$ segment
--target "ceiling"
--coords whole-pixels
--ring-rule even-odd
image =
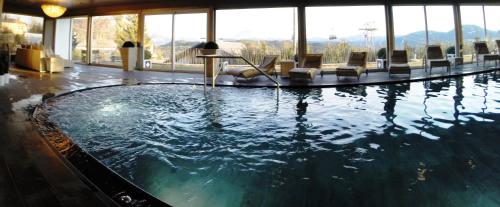
[[[210,7],[219,8],[239,8],[285,6],[310,5],[345,5],[368,4],[382,4],[386,3],[407,4],[414,4],[429,3],[440,4],[445,3],[447,4],[459,2],[464,3],[494,3],[498,4],[498,0],[251,0],[247,1],[243,0],[5,0],[4,11],[9,12],[23,13],[37,15],[43,15],[39,5],[46,3],[53,3],[62,5],[68,8],[67,15],[71,15],[94,14],[109,10],[110,11],[119,11],[162,8],[177,7],[206,8]]]

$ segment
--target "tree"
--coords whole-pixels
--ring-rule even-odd
[[[80,42],[78,39],[78,34],[75,32],[73,32],[72,37],[72,48],[74,51],[76,47]]]
[[[138,27],[138,19],[137,15],[118,15],[114,17],[116,22],[116,24],[115,43],[120,47],[124,42],[129,41],[137,43]],[[147,35],[145,35],[143,45],[146,49],[147,48],[151,45],[151,38]],[[147,34],[146,31],[145,34]]]

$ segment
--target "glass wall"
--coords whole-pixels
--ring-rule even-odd
[[[134,14],[124,14],[126,15],[98,16],[92,17],[92,26],[91,43],[92,47],[91,56],[91,63],[95,64],[112,65],[121,65],[121,61],[119,49],[125,41],[137,42],[138,26],[138,15]]]
[[[406,50],[408,54],[409,58],[409,64],[414,67],[422,67],[422,60],[425,54],[426,38],[425,19],[424,6],[393,6],[394,31],[395,37],[395,49],[400,50]]]
[[[498,52],[498,44],[497,46],[495,40],[500,40],[500,6],[486,6],[484,7],[485,13],[486,27],[488,31],[487,37],[486,40],[487,40],[490,51],[494,51]]]
[[[463,48],[462,53],[463,51],[464,62],[471,62],[474,53],[473,42],[480,41],[485,41],[485,31],[483,15],[483,6],[460,6],[462,27],[463,39]]]
[[[158,14],[145,16],[144,55],[144,68],[147,70],[174,71],[199,72],[203,71],[203,60],[195,57],[200,50],[193,48],[201,43],[206,41],[207,33],[207,13],[175,13],[173,14]]]
[[[324,53],[323,68],[334,68],[346,64],[350,51],[364,51],[368,52],[368,68],[377,68],[376,60],[378,51],[383,50],[379,53],[385,53],[386,41],[385,10],[384,6],[341,6],[337,7],[306,7],[307,53]]]
[[[161,70],[168,71],[172,70],[172,14],[164,14],[160,15],[145,15],[144,44],[144,68],[147,70]]]
[[[454,12],[452,6],[426,6],[427,21],[428,29],[428,36],[429,40],[428,44],[435,45],[440,45],[444,53],[449,55],[454,56],[455,52],[455,38],[456,40],[455,33]]]
[[[386,39],[385,10],[384,6],[333,6],[329,7],[306,7],[307,53],[324,53],[324,69],[333,68],[346,64],[350,51],[368,51],[368,68],[380,67],[378,63],[379,56],[385,55]],[[296,8],[281,8],[217,10],[216,37],[221,53],[225,55],[240,55],[258,64],[265,55],[278,55],[280,60],[296,60],[298,29]],[[197,57],[199,50],[194,49],[207,39],[207,13],[174,13],[145,15],[144,39],[142,41],[144,48],[144,68],[152,70],[202,71],[202,60]],[[443,51],[453,54],[455,43],[454,11],[451,5],[408,5],[392,5],[395,39],[395,49],[404,49],[408,51],[410,63],[413,67],[421,66],[425,51],[426,44],[438,44],[442,46]],[[118,48],[126,41],[138,42],[138,14],[133,14],[101,16],[91,17],[91,41],[92,49],[88,48],[87,37],[87,17],[71,17],[71,29],[66,41],[70,56],[74,62],[110,65],[121,65],[121,60]],[[495,40],[500,38],[500,6],[478,5],[460,5],[464,45],[461,49],[465,62],[471,62],[474,52],[472,42],[486,40],[491,51],[498,51]],[[42,42],[43,18],[11,14],[2,14],[2,38],[10,38],[18,44],[38,44]],[[228,59],[229,65],[236,66],[245,64],[241,60]]]
[[[421,67],[423,64],[423,59],[425,56],[425,49],[427,44],[436,45],[440,45],[444,54],[449,53],[452,57],[455,53],[455,28],[453,7],[446,5],[440,5],[436,6],[393,6],[393,12],[395,39],[395,49],[405,49],[409,56],[409,62],[412,67]],[[426,19],[427,21],[427,31],[426,28]]]
[[[9,42],[14,45],[19,47],[25,44],[33,45],[37,45],[42,44],[43,36],[43,24],[44,20],[42,17],[38,17],[6,13],[3,13],[1,17],[0,38],[4,41]]]
[[[254,63],[259,64],[265,55],[279,55],[279,60],[293,60],[296,53],[297,34],[296,17],[296,8],[267,8],[263,9],[249,9],[227,10],[217,10],[216,31],[217,42],[223,54],[241,55]],[[230,65],[238,65],[244,63],[238,60],[230,59],[228,61]]]
[[[88,18],[86,17],[77,17],[75,18],[71,18],[71,57],[73,62],[78,63],[87,63],[87,30]]]
[[[174,19],[174,36],[175,41],[174,46],[175,50],[175,64],[174,66],[176,71],[203,71],[203,60],[199,58],[195,58],[199,50],[192,48],[206,41],[207,33],[207,13],[193,13],[191,14],[175,14]]]

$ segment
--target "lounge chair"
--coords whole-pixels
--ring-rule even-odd
[[[323,54],[306,54],[305,58],[304,59],[301,63],[299,68],[294,68],[289,71],[289,75],[291,79],[306,79],[313,80],[316,75],[317,71],[321,69],[322,64]]]
[[[500,55],[496,54],[490,54],[489,50],[487,46],[486,42],[482,41],[478,42],[474,42],[474,48],[476,55],[476,62],[478,66],[480,61],[484,62],[483,63],[483,66],[485,66],[486,61],[494,61],[496,66],[499,64],[496,62],[500,61]]]
[[[231,75],[232,75],[236,78],[240,78],[249,79],[256,77],[263,74],[259,71],[253,68],[239,68],[237,69],[231,69],[226,72],[226,74]],[[274,74],[277,75],[275,67],[276,61],[278,56],[276,55],[268,55],[263,58],[263,59],[260,65],[256,66],[260,69],[267,74],[270,75]]]
[[[365,72],[368,76],[368,72],[366,68],[367,62],[367,52],[351,52],[349,58],[347,65],[347,66],[340,67],[336,69],[337,80],[341,76],[353,76],[358,78],[359,81],[360,75]]]
[[[407,74],[411,76],[411,69],[408,63],[408,59],[406,50],[394,50],[392,53],[389,66],[388,69],[389,76],[392,74]]]
[[[430,69],[430,73],[432,73],[432,68],[435,67],[446,67],[448,73],[449,72],[451,71],[451,65],[449,61],[445,58],[444,58],[442,50],[440,46],[438,45],[428,45],[426,49],[426,56],[425,60],[427,64],[426,63],[425,69],[427,72],[427,67],[428,65]]]

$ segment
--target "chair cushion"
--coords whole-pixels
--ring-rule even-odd
[[[348,61],[347,65],[352,66],[361,66],[365,65],[366,53],[364,52],[351,52],[350,57]]]
[[[427,48],[426,54],[428,59],[442,59],[443,57],[443,53],[440,46],[436,45],[428,45]]]
[[[430,59],[428,60],[430,65],[431,66],[435,67],[434,66],[438,67],[443,66],[450,66],[450,62],[448,60],[444,59]]]
[[[313,79],[316,75],[317,69],[313,68],[294,68],[290,70],[289,73],[290,78],[300,78]]]
[[[339,76],[358,76],[364,72],[365,72],[366,69],[364,67],[356,66],[343,66],[336,69],[336,75]]]
[[[389,73],[394,74],[407,74],[411,72],[411,69],[409,65],[407,64],[390,64],[388,69]]]
[[[251,68],[237,68],[235,69],[229,69],[229,70],[225,72],[225,74],[243,78],[251,78],[260,75],[261,73],[255,69]]]
[[[236,68],[234,69],[228,69],[225,73],[225,74],[229,75],[238,76],[243,70],[247,70],[243,68]]]
[[[394,64],[390,64],[389,68],[409,68],[409,65],[404,63],[398,63],[400,64],[392,63]]]
[[[482,55],[485,60],[500,60],[500,55],[494,54],[486,54]]]

